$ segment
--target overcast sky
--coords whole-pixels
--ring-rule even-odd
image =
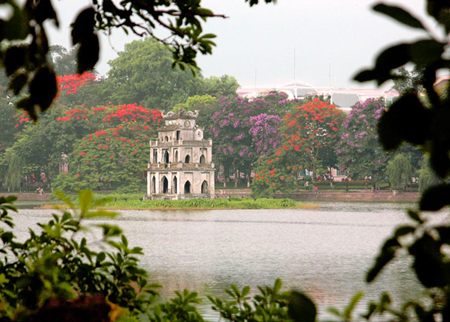
[[[278,4],[261,4],[251,8],[242,0],[203,0],[203,6],[212,10],[217,14],[226,14],[227,19],[218,18],[210,19],[204,26],[204,31],[217,34],[216,45],[212,55],[199,57],[198,62],[205,77],[227,74],[235,77],[242,87],[274,87],[290,81],[295,78],[308,84],[319,87],[331,86],[356,88],[376,86],[372,84],[358,84],[351,79],[359,69],[371,66],[377,53],[384,47],[402,40],[412,40],[425,35],[419,31],[412,31],[382,15],[372,12],[371,7],[380,1],[366,0],[278,0]],[[51,42],[70,48],[69,26],[84,3],[89,4],[89,0],[54,0],[62,25],[59,32],[51,32]],[[137,38],[126,35],[118,29],[111,37],[101,36],[101,60],[96,67],[103,76],[109,71],[107,62],[117,56],[117,52],[123,50],[124,44]],[[384,2],[403,6],[419,17],[424,17],[424,0],[384,1]],[[430,28],[434,27],[433,22],[427,19],[426,23]]]

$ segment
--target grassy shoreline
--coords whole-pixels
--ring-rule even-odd
[[[299,202],[287,198],[281,199],[274,199],[262,198],[254,200],[249,198],[231,197],[231,201],[227,198],[207,199],[164,200],[142,200],[142,195],[134,194],[115,194],[111,195],[103,194],[95,194],[93,199],[98,200],[107,198],[109,201],[98,209],[113,210],[193,210],[248,209],[313,209],[318,207],[317,205]],[[49,203],[40,207],[47,209],[57,207],[62,205]]]

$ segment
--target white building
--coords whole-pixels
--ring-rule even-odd
[[[214,198],[215,183],[214,178],[214,164],[212,160],[212,140],[203,140],[203,129],[195,124],[199,112],[181,111],[177,112],[161,113],[166,125],[158,129],[158,140],[150,140],[150,157],[147,172],[147,199],[182,199],[205,198]]]

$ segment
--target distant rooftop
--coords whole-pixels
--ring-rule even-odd
[[[359,102],[362,102],[370,98],[385,98],[387,103],[392,103],[393,99],[399,96],[399,94],[396,90],[392,89],[388,91],[382,91],[375,89],[360,89],[338,88],[316,87],[297,80],[292,81],[276,87],[268,88],[270,87],[238,88],[237,93],[240,97],[244,97],[249,99],[253,99],[257,97],[266,95],[273,90],[287,94],[287,98],[291,100],[304,97],[318,95],[331,96],[331,102],[341,109],[345,111],[349,112],[352,106]]]

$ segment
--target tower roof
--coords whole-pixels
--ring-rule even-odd
[[[175,112],[168,112],[166,115],[164,111],[162,111],[162,118],[166,120],[186,119],[197,119],[198,115],[198,111],[197,110],[194,112],[190,111],[186,111],[181,109],[179,111]]]

